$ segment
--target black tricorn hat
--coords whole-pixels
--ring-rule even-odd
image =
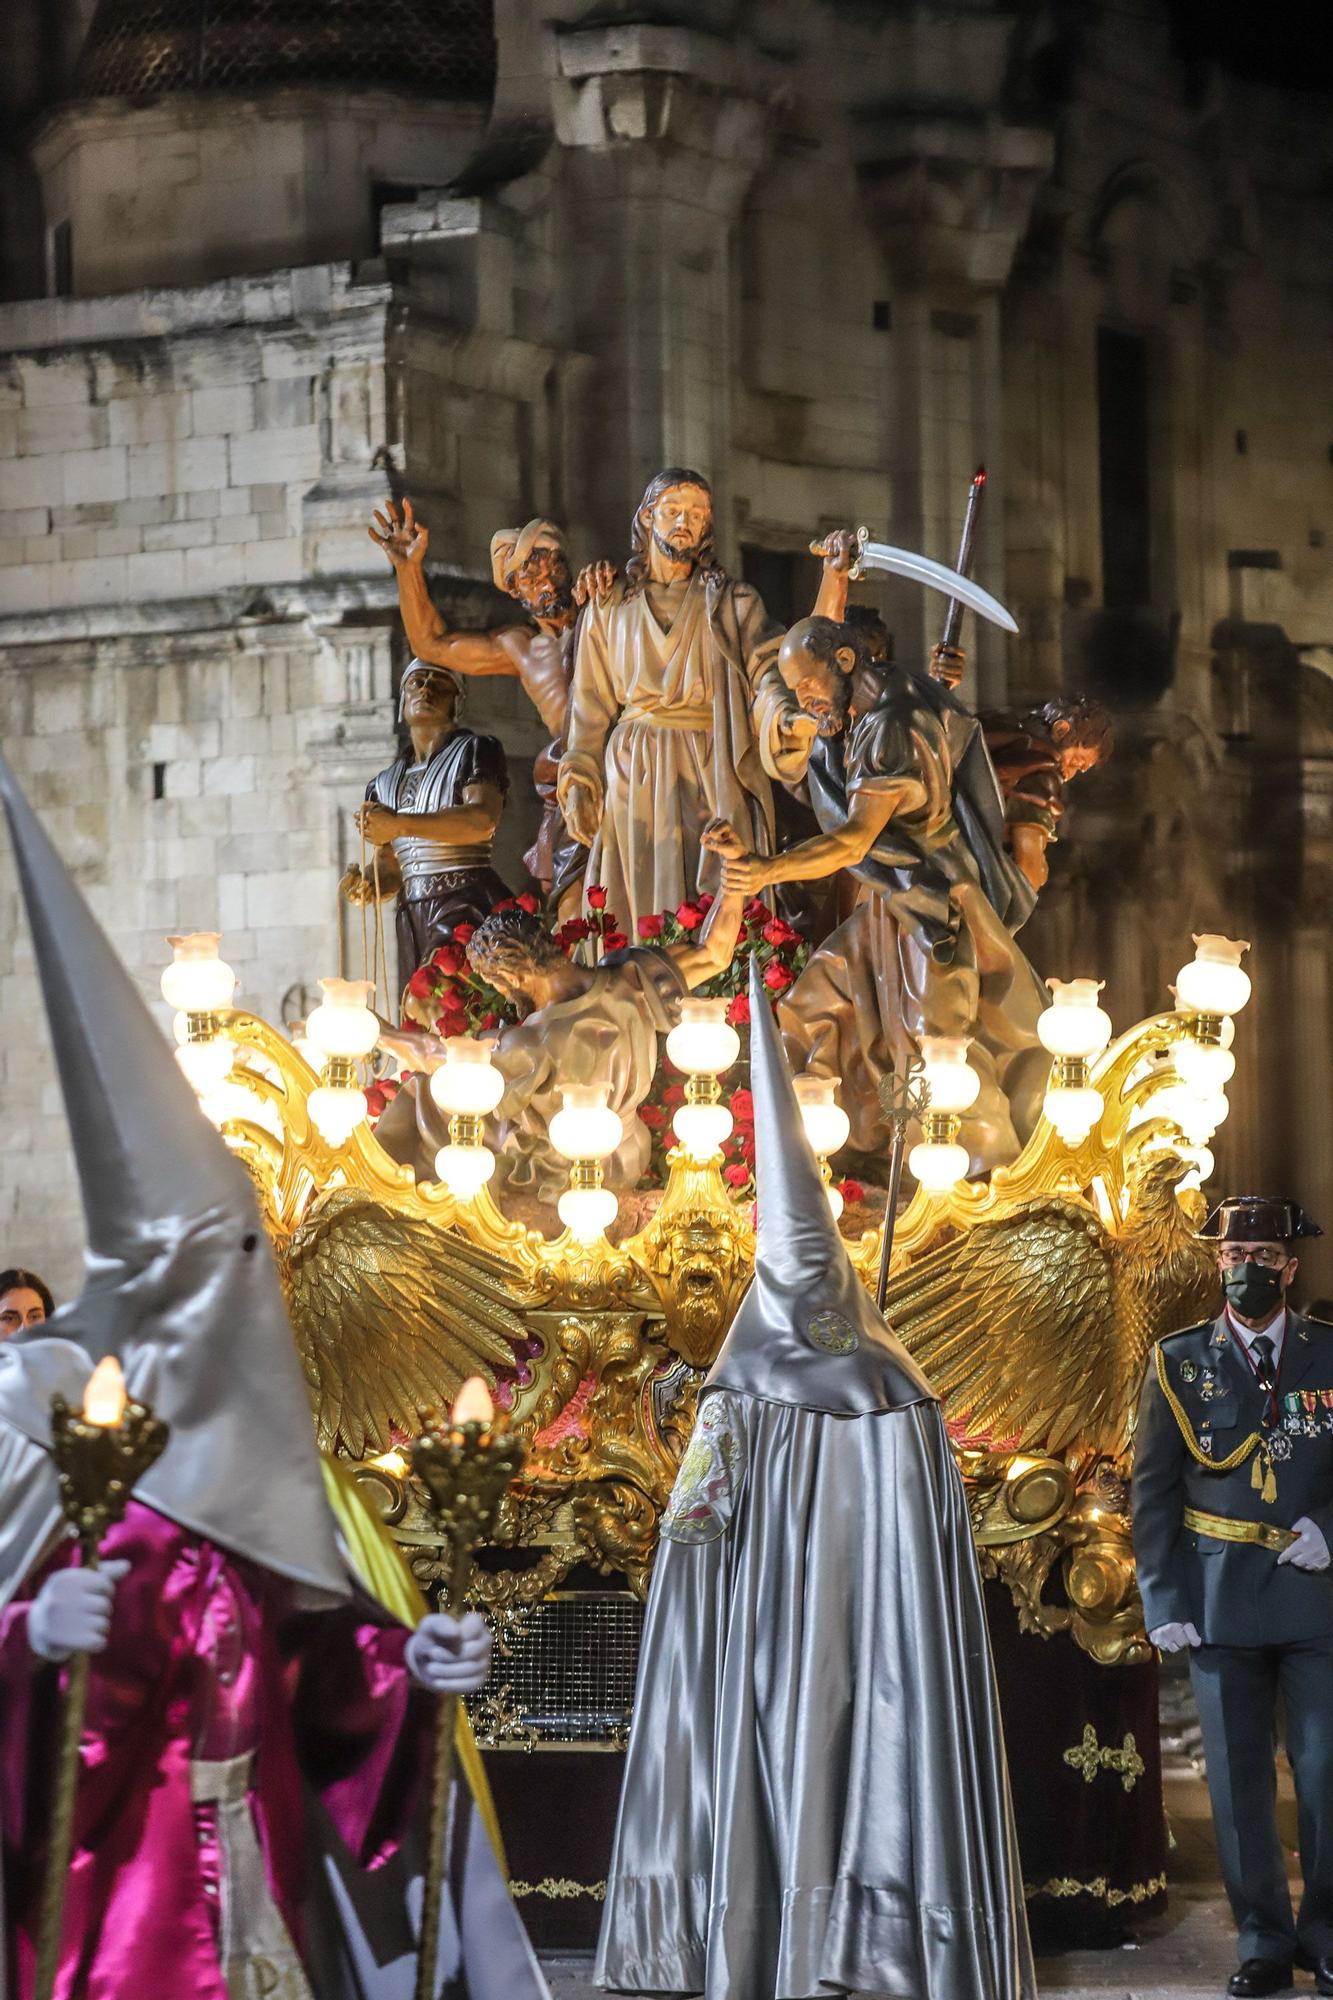
[[[1225,1198],[1210,1214],[1199,1231],[1201,1237],[1234,1242],[1290,1242],[1300,1238],[1322,1236],[1323,1230],[1297,1203],[1289,1199],[1254,1195]]]

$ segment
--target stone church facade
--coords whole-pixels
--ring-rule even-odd
[[[154,992],[169,930],[219,928],[247,1005],[275,1019],[362,946],[333,889],[358,847],[349,812],[393,746],[393,687],[404,658],[391,572],[364,532],[371,507],[406,492],[431,530],[432,588],[446,616],[477,625],[503,611],[488,582],[491,532],[541,512],[566,523],[576,560],[624,557],[632,503],[659,465],[696,465],[714,483],[722,554],[785,617],[809,608],[816,531],[851,523],[949,560],[975,460],[991,473],[976,573],[1015,610],[1020,638],[970,630],[969,692],[988,709],[1088,690],[1116,712],[1116,759],[1079,785],[1028,948],[1045,973],[1099,973],[1117,1026],[1160,1007],[1196,927],[1252,938],[1256,998],[1242,1020],[1232,1115],[1215,1142],[1222,1178],[1296,1193],[1333,1227],[1333,1060],[1328,928],[1333,909],[1333,426],[1329,412],[1330,124],[1319,96],[1250,83],[1182,59],[1165,9],[891,6],[872,0],[683,0],[669,8],[523,0],[322,0],[76,0],[56,30],[40,0],[14,0],[1,29],[7,133],[0,182],[0,738],[136,977]],[[77,1206],[9,864],[0,856],[0,1251],[71,1286],[78,1259]],[[468,720],[503,736],[515,779],[500,861],[515,885],[535,814],[526,771],[543,731],[513,683],[476,687]],[[899,658],[919,657],[936,636],[940,605],[898,585],[859,592],[885,612]]]

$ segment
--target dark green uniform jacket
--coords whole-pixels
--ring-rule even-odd
[[[1304,1515],[1314,1520],[1333,1548],[1333,1325],[1288,1312],[1276,1388],[1276,1419],[1226,1316],[1167,1336],[1150,1355],[1138,1415],[1133,1481],[1133,1527],[1139,1585],[1148,1631],[1170,1622],[1193,1622],[1205,1644],[1248,1647],[1333,1640],[1333,1569],[1304,1573],[1257,1544],[1231,1542],[1187,1529],[1181,1519],[1185,1506],[1241,1521],[1265,1521],[1286,1529]]]

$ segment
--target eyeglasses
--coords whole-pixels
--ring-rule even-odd
[[[1271,1269],[1280,1269],[1289,1261],[1288,1252],[1279,1246],[1261,1246],[1251,1249],[1240,1245],[1225,1245],[1219,1251],[1220,1261],[1224,1267],[1234,1268],[1247,1261],[1252,1261]]]

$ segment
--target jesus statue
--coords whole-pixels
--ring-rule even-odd
[[[649,484],[634,516],[631,551],[624,577],[585,612],[578,641],[564,755],[559,766],[559,800],[571,835],[590,849],[585,886],[605,889],[607,903],[633,936],[638,920],[720,887],[720,859],[701,845],[704,828],[716,817],[747,829],[753,851],[767,856],[775,849],[772,781],[800,781],[816,725],[795,708],[775,667],[782,634],[752,587],[727,576],[715,556],[712,491],[699,473],[676,468],[660,472]]]

